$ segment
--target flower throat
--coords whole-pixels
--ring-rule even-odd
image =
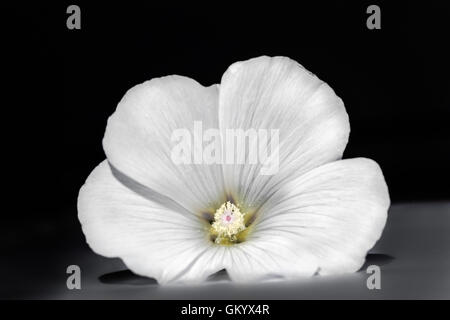
[[[245,214],[240,211],[239,207],[229,201],[225,202],[216,211],[214,215],[214,221],[211,226],[210,231],[212,238],[216,244],[229,245],[236,243],[241,242],[242,238],[241,236],[246,229],[245,222]]]

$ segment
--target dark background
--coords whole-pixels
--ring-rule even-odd
[[[5,184],[14,192],[4,200],[14,209],[4,209],[2,231],[4,251],[9,261],[20,258],[25,249],[29,257],[21,260],[19,271],[43,256],[31,254],[36,249],[50,247],[56,252],[66,247],[63,243],[83,243],[83,237],[76,215],[76,201],[79,189],[93,168],[105,158],[101,143],[108,118],[125,92],[134,85],[152,78],[172,74],[184,75],[195,79],[204,85],[219,83],[223,73],[231,63],[261,55],[284,55],[296,60],[330,85],[343,100],[350,118],[351,132],[344,158],[361,156],[371,158],[380,163],[386,178],[393,203],[449,199],[450,129],[449,73],[447,68],[450,21],[446,2],[390,3],[377,1],[343,2],[296,1],[289,4],[276,1],[271,4],[260,2],[245,6],[241,3],[159,5],[125,2],[120,4],[105,2],[95,4],[75,1],[56,4],[23,4],[3,10],[7,22],[5,51],[8,55],[4,62],[11,75],[12,88],[4,94],[13,96],[11,102],[4,105],[4,144],[8,146],[8,158],[19,170],[4,167]],[[381,30],[368,30],[366,26],[366,7],[374,3],[381,7]],[[78,4],[81,8],[81,30],[67,30],[66,25],[68,4]]]

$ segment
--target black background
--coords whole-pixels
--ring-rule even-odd
[[[385,175],[393,202],[436,200],[449,199],[450,129],[449,73],[447,67],[450,20],[446,2],[390,3],[377,1],[365,2],[321,2],[301,1],[246,4],[226,2],[203,4],[186,4],[154,5],[149,2],[135,3],[92,3],[76,1],[56,4],[23,4],[3,10],[7,23],[5,52],[9,54],[4,61],[10,74],[11,89],[4,93],[13,97],[3,107],[4,146],[8,146],[7,161],[12,160],[12,165],[4,168],[5,183],[14,193],[5,200],[12,207],[2,213],[7,241],[2,243],[10,250],[21,251],[20,233],[33,234],[35,227],[57,233],[57,223],[66,219],[77,240],[83,237],[76,216],[76,202],[79,189],[93,168],[105,158],[101,143],[108,116],[112,114],[124,93],[132,86],[152,78],[172,74],[184,75],[195,79],[204,85],[219,83],[223,73],[231,63],[261,55],[284,55],[296,60],[329,84],[344,101],[351,123],[350,139],[344,158],[361,156],[371,158],[379,163]],[[366,7],[377,3],[381,8],[381,30],[368,30],[366,26]],[[68,4],[78,4],[81,8],[81,30],[67,30],[66,25]],[[55,245],[36,238],[36,246]]]
[[[366,7],[373,2],[364,3],[320,2],[314,5],[298,3],[292,4],[242,6],[237,4],[160,6],[147,4],[98,4],[81,3],[82,30],[67,30],[66,25],[66,4],[27,7],[17,10],[16,28],[21,29],[25,36],[16,38],[21,67],[26,66],[21,84],[27,102],[20,107],[21,116],[26,118],[21,127],[31,130],[23,147],[33,162],[25,170],[31,170],[27,185],[30,191],[27,195],[35,210],[48,212],[74,206],[79,188],[92,169],[105,158],[101,144],[108,116],[112,114],[119,100],[129,88],[150,78],[173,74],[189,76],[206,85],[220,82],[221,75],[231,63],[261,55],[284,55],[296,60],[328,83],[344,101],[351,120],[351,136],[344,157],[364,156],[376,160],[384,171],[393,201],[449,198],[450,194],[447,180],[450,157],[449,125],[450,113],[448,72],[443,63],[448,57],[445,45],[449,38],[448,11],[444,4],[394,4],[379,3],[382,13],[382,30],[369,30],[366,26]]]

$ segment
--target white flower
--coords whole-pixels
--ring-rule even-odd
[[[107,257],[120,257],[135,274],[156,278],[159,283],[200,282],[219,270],[226,269],[232,281],[249,282],[270,279],[291,279],[316,274],[337,274],[357,271],[364,263],[366,254],[379,238],[384,227],[390,202],[387,186],[379,166],[372,160],[361,158],[341,160],[349,135],[349,120],[342,101],[329,86],[294,61],[283,57],[260,57],[231,65],[224,75],[220,85],[204,87],[192,79],[179,76],[170,76],[151,80],[134,87],[127,92],[108,121],[103,143],[107,159],[95,168],[80,191],[78,202],[78,216],[90,247],[97,253]],[[171,161],[171,133],[178,128],[192,128],[195,121],[202,121],[204,128],[279,129],[279,171],[273,175],[259,175],[260,164],[203,164],[179,165]]]

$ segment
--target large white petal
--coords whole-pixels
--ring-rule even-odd
[[[167,199],[138,184],[111,167],[105,159],[90,175],[80,191],[78,199],[78,216],[88,243],[96,253],[109,257],[120,257],[133,272],[142,275],[156,278],[159,283],[180,282],[195,282],[204,280],[210,275],[224,268],[223,263],[223,256],[224,248],[214,246],[208,238],[205,228],[199,218]]]
[[[260,175],[261,165],[252,165],[246,164],[224,165],[224,177],[228,192],[235,196],[237,201],[248,206],[257,207],[281,185],[320,165],[340,159],[347,143],[349,132],[349,120],[342,101],[328,85],[294,61],[284,57],[261,57],[242,62],[238,62],[230,66],[223,76],[220,89],[219,104],[219,121],[225,137],[225,129],[279,129],[279,171],[273,175]],[[266,154],[271,155],[269,146]],[[245,154],[249,157],[248,148]]]
[[[113,115],[109,118],[103,142],[103,146],[108,159],[119,170],[140,183],[158,192],[175,200],[192,212],[210,211],[214,207],[218,207],[225,199],[223,188],[223,179],[221,166],[217,164],[175,164],[171,157],[172,149],[178,142],[170,140],[175,129],[188,129],[191,133],[193,142],[193,130],[195,121],[202,121],[203,130],[210,128],[218,128],[218,89],[217,85],[206,88],[190,78],[178,76],[169,76],[151,80],[136,86],[129,90],[122,99]]]
[[[299,253],[304,254],[308,261],[316,260],[320,274],[334,274],[358,271],[364,262],[366,254],[374,245],[381,235],[387,218],[387,212],[390,202],[387,186],[380,168],[373,160],[362,158],[357,158],[333,162],[314,169],[285,185],[267,201],[261,209],[261,214],[257,219],[254,226],[255,230],[248,240],[249,243],[272,237],[284,238],[295,244]]]

